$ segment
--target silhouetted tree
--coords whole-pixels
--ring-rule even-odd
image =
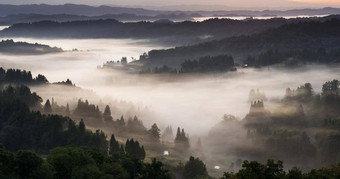
[[[110,107],[107,105],[106,106],[103,114],[104,118],[104,121],[109,122],[113,122],[112,119]]]
[[[125,126],[125,120],[123,116],[122,115],[120,119],[117,119],[116,124],[119,126]]]
[[[49,100],[48,98],[44,106],[44,110],[43,108],[45,114],[51,114],[52,112],[52,108]]]
[[[110,146],[109,150],[109,154],[112,155],[117,152],[122,152],[120,146],[118,142],[115,138],[114,134],[112,134],[110,140],[109,144]]]
[[[68,103],[66,107],[65,114],[66,116],[70,116],[71,112],[70,114],[69,104]]]
[[[144,159],[146,154],[145,153],[144,147],[142,145],[140,148],[140,145],[138,141],[134,141],[133,139],[127,139],[125,146],[125,152],[129,154],[135,158],[142,160]]]
[[[191,178],[203,178],[208,176],[208,173],[205,164],[199,158],[195,158],[191,156],[189,159],[189,161],[184,165],[184,169],[183,173],[184,177],[188,179]]]
[[[148,130],[148,134],[151,140],[155,142],[159,142],[160,140],[160,130],[156,124],[155,122],[151,127],[152,128]]]
[[[158,161],[154,158],[153,158],[151,163],[146,164],[145,169],[145,173],[144,178],[147,179],[170,179],[172,178],[169,171],[164,165],[162,162]]]
[[[86,130],[85,124],[82,118],[81,121],[79,123],[79,128],[80,132],[84,133]]]
[[[175,145],[177,149],[188,150],[189,146],[190,148],[189,142],[189,138],[187,137],[185,132],[183,128],[182,130],[182,132],[178,126],[176,137],[175,140]]]

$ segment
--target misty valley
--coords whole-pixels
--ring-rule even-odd
[[[67,5],[0,5],[0,26],[0,46],[0,178],[102,178],[189,179],[208,178],[239,179],[271,179],[340,178],[340,15],[339,8],[302,9],[275,11],[169,11],[103,6]]]

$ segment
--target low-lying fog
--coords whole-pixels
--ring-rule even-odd
[[[327,15],[307,15],[289,16],[276,16],[272,15],[264,16],[254,16],[250,18],[256,19],[263,20],[275,18],[283,18],[287,19],[302,18],[320,17],[325,17],[329,15],[329,14]],[[217,16],[212,16],[210,17],[197,17],[193,18],[194,20],[199,22],[214,18],[218,18],[221,19],[225,18],[226,19],[241,20],[245,20],[249,18],[250,16]]]
[[[4,29],[10,27],[8,26],[0,26],[0,31]]]
[[[0,55],[0,65],[6,68],[18,68],[32,71],[33,77],[39,73],[43,74],[52,82],[61,81],[70,78],[77,86],[94,91],[99,96],[103,98],[109,97],[120,100],[130,101],[136,104],[142,104],[148,106],[156,114],[157,124],[162,127],[171,124],[174,128],[181,126],[192,135],[205,135],[211,127],[219,122],[224,114],[232,114],[241,119],[246,115],[249,109],[248,96],[250,89],[260,89],[270,99],[279,99],[283,96],[287,87],[295,88],[307,82],[311,83],[315,91],[319,92],[323,83],[336,78],[340,79],[340,67],[331,66],[308,66],[293,70],[266,68],[260,70],[248,69],[241,69],[236,73],[229,73],[218,75],[188,77],[172,80],[161,81],[162,78],[139,77],[135,74],[127,74],[113,70],[97,69],[97,66],[108,60],[119,60],[123,56],[136,58],[141,54],[151,49],[164,47],[150,44],[145,41],[101,39],[91,40],[65,40],[31,39],[13,39],[18,41],[36,42],[61,47],[65,50],[70,50],[76,48],[82,51],[47,55],[29,56]],[[46,98],[40,88],[34,88],[40,95]],[[59,91],[55,91],[53,95],[57,101]],[[151,121],[145,123],[149,129]],[[267,105],[269,109],[274,107]]]

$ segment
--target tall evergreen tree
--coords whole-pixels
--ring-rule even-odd
[[[66,107],[65,114],[66,116],[70,116],[70,112],[69,105],[68,103]]]
[[[104,121],[107,122],[114,122],[112,120],[111,111],[109,105],[106,105],[103,115],[104,117]]]
[[[110,139],[110,143],[109,154],[113,155],[114,153],[118,152],[122,151],[121,150],[120,146],[118,142],[115,138],[114,134],[112,134]]]
[[[80,132],[84,133],[86,129],[85,123],[84,122],[82,118],[81,121],[79,123],[79,128]]]
[[[132,140],[134,139],[127,139],[125,147],[125,152],[131,155],[132,157],[142,160],[145,158],[145,151],[143,146],[140,146],[139,142],[137,141]]]
[[[187,150],[190,146],[189,142],[189,138],[187,137],[185,132],[183,128],[181,133],[181,131],[179,127],[178,127],[176,136],[175,141],[175,145],[177,149],[182,149]]]
[[[180,128],[178,127],[175,140],[180,140],[181,136]]]
[[[49,100],[48,98],[44,106],[44,110],[43,108],[45,114],[51,114],[52,112],[52,108]]]
[[[123,116],[122,115],[119,121],[119,119],[116,121],[117,125],[121,126],[125,126],[125,120]]]
[[[157,142],[161,141],[160,140],[160,130],[156,124],[155,122],[151,127],[151,128],[152,129],[148,130],[148,134],[151,140]]]

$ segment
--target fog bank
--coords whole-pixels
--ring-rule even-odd
[[[113,99],[129,101],[142,106],[147,106],[156,114],[149,119],[145,119],[147,129],[154,120],[162,128],[169,124],[175,128],[179,126],[184,128],[191,136],[200,135],[206,135],[211,127],[221,121],[224,114],[231,114],[241,119],[249,112],[248,94],[251,89],[258,89],[266,94],[268,99],[278,99],[284,96],[286,87],[295,88],[309,81],[316,92],[320,92],[323,82],[340,78],[340,67],[330,66],[312,65],[290,70],[275,68],[251,69],[239,69],[238,72],[215,75],[193,76],[178,76],[166,77],[167,81],[160,77],[140,76],[136,74],[128,74],[113,69],[107,70],[97,69],[97,65],[101,65],[108,60],[119,60],[123,56],[136,58],[141,54],[155,48],[166,48],[151,44],[145,41],[101,39],[91,40],[75,40],[25,39],[19,38],[13,40],[18,41],[34,42],[60,47],[66,50],[78,49],[80,51],[49,55],[29,56],[20,56],[0,55],[0,65],[5,68],[18,68],[32,71],[33,77],[40,73],[45,75],[52,82],[63,81],[68,78],[79,87],[90,90],[103,99],[109,97]],[[66,90],[61,95],[59,91],[48,91],[38,88],[34,88],[42,97],[46,98],[51,95],[58,101],[58,96],[64,97]],[[270,110],[275,107],[266,102],[265,106]],[[79,96],[73,94],[70,98]]]

